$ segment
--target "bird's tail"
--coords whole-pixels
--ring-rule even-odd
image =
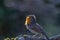
[[[50,40],[48,36],[47,37],[46,33],[43,33],[43,35],[47,38],[45,39]]]
[[[46,40],[50,40],[48,36],[46,34],[45,37],[48,39]]]

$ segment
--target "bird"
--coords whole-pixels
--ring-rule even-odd
[[[34,15],[27,15],[26,17],[25,24],[26,28],[32,33],[36,35],[32,35],[34,36],[38,35],[38,34],[42,36],[44,35],[45,36],[47,40],[49,40],[49,38],[46,34],[42,27],[41,28],[41,24],[40,26],[36,21],[36,16]]]

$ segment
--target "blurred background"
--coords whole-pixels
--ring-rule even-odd
[[[25,16],[28,15],[34,14],[36,16],[37,20],[36,19],[37,23],[38,23],[43,27],[46,33],[49,37],[59,34],[60,34],[60,0],[0,0],[0,39],[4,38],[5,37],[16,37],[17,35],[24,34],[33,34],[26,29],[24,24],[25,20]]]

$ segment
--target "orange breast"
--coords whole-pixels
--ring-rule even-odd
[[[26,18],[25,25],[26,25],[30,24],[31,20],[30,16],[27,16]]]

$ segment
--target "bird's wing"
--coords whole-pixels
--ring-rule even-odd
[[[37,25],[32,25],[31,29],[39,33],[43,32],[42,26],[41,28],[40,26],[36,24]]]
[[[37,23],[36,24],[36,28],[41,32],[43,32],[44,31],[42,27],[42,26]]]

